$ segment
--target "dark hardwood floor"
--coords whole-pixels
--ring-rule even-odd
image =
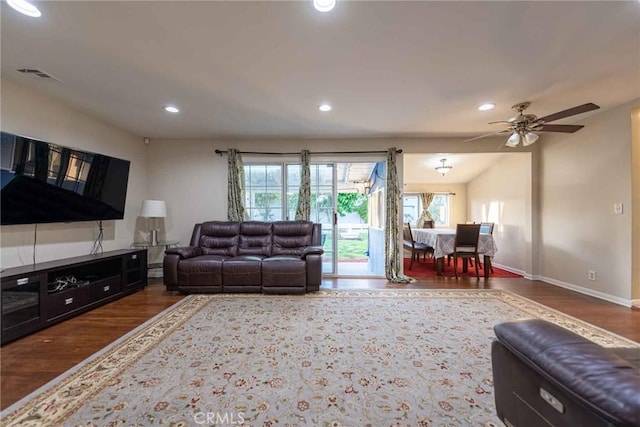
[[[1,366],[1,405],[3,409],[40,387],[170,306],[184,296],[166,292],[160,279],[152,279],[146,289],[94,310],[3,346],[0,350]],[[640,311],[616,305],[541,282],[515,278],[491,278],[486,282],[473,279],[434,278],[407,285],[393,285],[381,279],[340,279],[324,279],[322,289],[370,289],[393,288],[428,289],[473,289],[478,288],[505,289],[638,342],[640,342]]]

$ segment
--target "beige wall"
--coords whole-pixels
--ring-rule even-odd
[[[131,161],[124,220],[102,222],[106,233],[103,243],[104,250],[128,248],[133,238],[141,202],[145,196],[147,183],[146,148],[141,138],[128,133],[14,82],[2,78],[1,91],[2,130],[69,147],[87,150],[117,157]],[[36,262],[90,254],[97,232],[96,222],[77,222],[73,223],[39,224],[37,228]],[[33,263],[33,253],[34,225],[12,225],[0,227],[1,243],[1,266],[5,268]]]
[[[541,217],[540,275],[543,280],[628,305],[631,299],[632,231],[631,177],[632,171],[631,110],[640,105],[640,100],[597,114],[581,122],[587,127],[572,135],[547,134],[542,142],[540,165]],[[625,212],[621,215],[614,214],[614,203],[623,203]],[[590,282],[587,278],[588,269],[597,272],[597,280]]]
[[[532,205],[532,180],[531,153],[510,153],[493,164],[491,168],[480,174],[467,184],[467,194],[468,218],[476,222],[495,222],[493,235],[497,245],[498,251],[494,259],[495,264],[528,276],[532,276],[532,225],[531,221]]]

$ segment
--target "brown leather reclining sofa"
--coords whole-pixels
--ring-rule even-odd
[[[232,222],[210,221],[195,225],[189,247],[171,248],[166,250],[163,264],[165,284],[168,290],[177,290],[187,293],[245,292],[282,293],[293,293],[298,294],[319,290],[322,274],[321,224],[305,221],[292,221],[260,222],[256,221]]]
[[[507,426],[524,427],[555,426],[579,427],[606,426],[640,426],[640,348],[605,348],[559,326],[539,319],[530,319],[499,324],[493,327],[497,337],[492,346],[492,360],[496,409],[499,417]]]

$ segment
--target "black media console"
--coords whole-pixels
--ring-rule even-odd
[[[105,252],[101,254],[76,257],[6,269],[1,273],[1,345],[87,311],[144,288],[147,283],[147,249],[140,250],[120,250]]]

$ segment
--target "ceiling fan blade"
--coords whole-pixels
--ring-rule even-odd
[[[585,126],[579,125],[552,125],[554,124],[548,125],[546,124],[535,130],[537,131],[552,132],[573,133],[579,130]]]
[[[546,123],[557,120],[567,117],[580,114],[601,108],[597,105],[592,103],[587,103],[582,105],[578,106],[565,110],[552,114],[540,118],[536,120]]]
[[[513,122],[509,121],[495,121],[487,123],[490,124],[494,124],[503,123],[510,124]]]
[[[509,132],[511,132],[511,130],[501,130],[503,131],[494,132],[469,139],[467,139],[460,142],[465,142],[463,143],[474,141],[483,138],[487,137],[504,133]]]

